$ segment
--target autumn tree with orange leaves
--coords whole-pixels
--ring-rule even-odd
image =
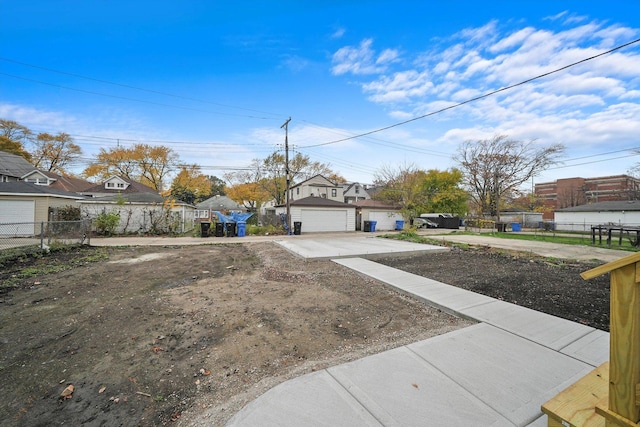
[[[56,135],[52,135],[47,133],[39,133],[32,142],[34,148],[31,153],[32,162],[36,169],[47,171],[63,175],[70,175],[69,168],[73,166],[78,160],[82,153],[81,147],[74,143],[73,138],[69,135],[65,133],[60,133]]]
[[[201,169],[196,163],[192,165],[185,165],[181,167],[180,171],[172,181],[170,192],[171,196],[186,203],[195,204],[207,199],[211,196],[213,187],[212,182],[208,176],[202,174]]]
[[[179,166],[179,156],[171,148],[164,146],[154,146],[146,144],[136,144],[131,147],[118,147],[107,150],[101,148],[94,162],[89,165],[83,173],[86,178],[98,178],[103,180],[115,175],[125,177],[149,186],[159,192],[164,190],[169,174]]]

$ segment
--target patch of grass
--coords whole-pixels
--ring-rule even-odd
[[[28,248],[23,248],[4,253],[0,259],[0,265],[6,268],[11,273],[0,280],[0,288],[10,288],[19,286],[24,280],[37,276],[45,275],[64,271],[89,263],[101,261],[109,257],[107,248],[91,248],[87,249],[75,246],[57,246],[48,252]]]
[[[545,232],[542,232],[533,234],[523,233],[491,233],[492,237],[516,240],[541,241],[555,243],[573,245],[583,245],[608,249],[615,249],[636,252],[640,250],[638,247],[632,246],[628,238],[623,237],[622,241],[622,245],[618,245],[618,237],[616,236],[612,237],[612,242],[611,246],[607,246],[604,238],[602,244],[599,244],[597,238],[595,244],[592,243],[591,236],[585,235],[580,235],[572,236],[564,233],[560,234]]]
[[[442,235],[442,239],[437,238],[437,236],[422,236],[415,231],[410,229],[408,230],[404,230],[398,233],[381,235],[379,237],[399,240],[422,244],[427,244],[439,246],[454,247],[464,249],[469,249],[470,245],[463,243],[459,243],[447,242],[443,237],[447,235]]]

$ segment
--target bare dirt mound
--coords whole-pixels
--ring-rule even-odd
[[[4,394],[0,402],[0,424],[24,426],[79,425],[123,426],[188,425],[196,421],[205,425],[221,425],[250,400],[285,379],[440,334],[469,324],[379,285],[329,261],[302,261],[271,242],[185,247],[85,248],[57,252],[41,257],[19,259],[3,267],[0,273],[0,386]]]

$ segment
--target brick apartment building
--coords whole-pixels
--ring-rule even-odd
[[[561,179],[551,182],[535,184],[535,194],[542,199],[549,212],[545,212],[544,219],[553,219],[553,210],[599,202],[608,201],[640,200],[640,179],[625,175],[590,178],[580,178],[580,177]]]

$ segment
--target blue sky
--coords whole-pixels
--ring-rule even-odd
[[[241,2],[199,1],[82,1],[0,1],[0,118],[15,120],[37,132],[70,133],[89,159],[101,149],[142,142],[173,147],[184,163],[201,165],[204,173],[219,176],[283,148],[285,134],[281,126],[290,116],[289,143],[294,150],[326,164],[350,181],[370,183],[379,169],[414,165],[423,169],[446,169],[456,166],[454,159],[459,143],[501,134],[542,145],[563,143],[567,148],[562,164],[535,177],[536,183],[575,176],[588,177],[621,174],[640,161],[633,148],[640,149],[640,43],[503,92],[435,114],[439,110],[546,73],[640,38],[640,1],[375,1],[263,1]],[[392,126],[360,138],[343,139]],[[421,116],[427,116],[400,126],[393,125]]]

